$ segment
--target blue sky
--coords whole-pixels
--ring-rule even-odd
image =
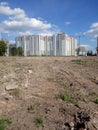
[[[2,0],[0,3],[0,32],[2,32],[2,37],[4,38],[8,38],[10,42],[11,40],[12,42],[15,38],[15,37],[20,35],[37,34],[50,35],[56,32],[64,32],[68,34],[69,35],[74,36],[78,40],[80,35],[80,44],[88,45],[92,47],[93,51],[95,49],[96,45],[96,37],[98,34],[98,0],[27,0],[29,1],[23,0],[25,1],[19,0]]]

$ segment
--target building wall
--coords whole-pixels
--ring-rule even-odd
[[[63,33],[57,33],[59,34],[55,34],[52,36],[46,36],[38,35],[24,36],[18,37],[14,40],[16,40],[16,43],[17,47],[22,47],[24,51],[24,56],[41,55],[46,55],[61,56],[74,56],[76,55],[77,41],[77,40],[72,37],[70,37],[67,35]]]

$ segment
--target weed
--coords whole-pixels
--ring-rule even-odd
[[[32,105],[30,105],[27,109],[29,113],[33,113],[34,111],[34,106]]]
[[[98,104],[98,96],[95,101],[96,104]]]
[[[96,97],[98,95],[94,92],[89,93],[90,96]]]
[[[76,62],[77,63],[84,62],[80,59],[73,59],[75,60],[71,60],[71,62]]]
[[[5,130],[6,127],[11,125],[12,122],[11,119],[0,119],[0,130]]]
[[[79,106],[78,102],[74,99],[71,99],[70,101],[74,106],[79,107]]]
[[[18,88],[14,89],[13,89],[11,94],[14,96],[18,97],[20,93],[20,89]]]
[[[64,101],[66,101],[73,104],[74,105],[78,107],[79,106],[77,101],[74,99],[70,97],[71,96],[66,93],[62,93],[57,97],[63,100]]]
[[[54,80],[54,78],[50,77],[46,79],[50,82],[53,82]]]
[[[80,59],[75,59],[70,61],[78,64],[85,64],[87,62]]]
[[[69,95],[65,93],[61,93],[59,96],[59,98],[63,100],[64,101],[69,101],[70,100],[70,96]]]
[[[43,125],[43,123],[44,121],[42,116],[41,116],[37,118],[36,117],[35,123],[38,128]]]

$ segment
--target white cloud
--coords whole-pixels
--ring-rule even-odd
[[[84,47],[87,51],[91,49],[91,46],[89,45],[81,45],[81,47]]]
[[[91,28],[98,28],[98,21],[97,23],[93,23],[91,26]]]
[[[55,31],[45,30],[39,34],[44,36],[48,35],[46,36],[51,36],[55,33],[53,32]]]
[[[79,47],[83,49],[83,47],[85,51],[88,51],[93,50],[94,54],[95,52],[95,48],[93,48],[93,46],[85,44],[86,45],[83,44]]]
[[[10,40],[9,42],[10,44],[14,44],[15,42],[15,40]]]
[[[65,25],[70,25],[72,23],[68,21],[67,22],[66,20]]]
[[[21,8],[17,8],[11,9],[8,4],[9,3],[3,2],[1,2],[0,5],[0,14],[7,15],[14,15],[25,14],[24,10],[20,9]]]
[[[21,34],[31,34],[35,32],[40,32],[44,33],[45,31],[49,32],[50,28],[51,30],[54,25],[52,26],[53,25],[47,22],[41,18],[30,18],[26,15],[25,11],[19,8],[15,8],[13,9],[8,5],[9,4],[5,2],[1,2],[0,5],[0,14],[4,15],[8,17],[6,20],[2,21],[1,21],[0,25],[0,29],[2,33],[9,33],[14,34],[12,33],[16,34],[14,33]],[[50,32],[51,34],[51,31]]]
[[[24,32],[19,32],[19,35],[22,35],[20,36],[25,35],[32,35],[32,32],[28,31]]]
[[[1,2],[0,5],[4,6],[2,5],[8,5],[8,2]]]
[[[83,34],[85,34],[94,38],[96,38],[98,35],[98,22],[97,22],[95,23],[94,23],[91,25],[89,30],[88,30]]]

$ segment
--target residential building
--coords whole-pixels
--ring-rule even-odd
[[[15,39],[16,43],[17,48],[18,47],[22,47],[24,51],[24,56],[31,56],[36,55],[40,56],[43,55],[58,56],[74,56],[76,55],[77,41],[77,40],[72,37],[69,37],[67,34],[63,33],[57,33],[59,34],[55,34],[52,36],[48,36],[36,35],[22,36],[18,37]]]

